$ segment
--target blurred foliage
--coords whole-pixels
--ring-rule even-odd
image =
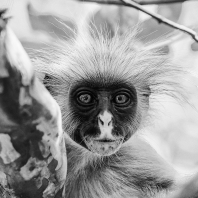
[[[6,27],[7,20],[4,17],[4,11],[0,11],[0,90],[0,167],[0,197],[14,198],[13,193],[18,197],[40,198],[43,197],[60,197],[64,189],[64,184],[66,180],[67,166],[67,161],[65,144],[65,140],[62,128],[61,113],[58,105],[40,81],[36,77],[34,73],[34,69],[29,58],[18,40],[11,30]]]

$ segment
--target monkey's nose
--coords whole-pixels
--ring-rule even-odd
[[[105,111],[105,112],[98,115],[98,126],[100,131],[100,135],[99,138],[101,139],[105,138],[112,139],[113,122],[113,117],[111,113],[107,111]]]
[[[100,125],[104,126],[107,125],[105,126],[110,126],[110,125],[112,121],[113,120],[107,121],[103,121],[99,116],[98,119],[99,124],[102,124]]]
[[[104,112],[103,115],[101,113],[98,117],[98,124],[104,127],[105,126],[110,126],[112,123],[112,114],[111,114],[108,112]]]

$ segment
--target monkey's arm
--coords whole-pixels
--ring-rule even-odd
[[[119,170],[120,177],[125,178],[122,180],[126,181],[126,180],[130,183],[131,187],[135,189],[139,189],[140,194],[144,197],[168,197],[169,193],[177,189],[177,180],[179,179],[179,175],[170,164],[165,161],[143,138],[138,135],[135,135],[127,142],[123,146],[118,153],[116,158],[114,158],[114,164],[112,163],[114,168]],[[137,196],[140,197],[140,195]],[[116,159],[116,164],[115,162]]]
[[[16,197],[25,198],[32,198],[55,197],[53,196],[63,197],[63,191],[67,168],[65,144],[63,137],[60,109],[55,101],[40,82],[35,77],[30,60],[17,39],[10,29],[6,26],[6,20],[1,16],[5,13],[0,11],[0,99],[0,197],[7,198],[12,198]]]
[[[130,161],[127,161],[119,157],[120,161],[125,161],[124,167],[131,166],[131,175],[136,175],[135,182],[133,181],[136,186],[146,190],[149,185],[152,186],[153,181],[153,187],[159,192],[154,195],[149,196],[155,198],[198,198],[198,174],[189,176],[180,174],[168,163],[147,143],[142,138],[137,135],[136,137],[132,138],[128,144],[123,147],[123,152],[128,153],[128,157],[131,156]]]

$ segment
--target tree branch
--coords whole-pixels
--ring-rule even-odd
[[[149,11],[137,3],[133,1],[129,0],[120,0],[127,6],[132,7],[136,9],[145,13],[155,19],[160,23],[163,23],[175,29],[177,29],[188,34],[197,42],[198,42],[198,37],[197,33],[193,30],[184,26],[167,19],[164,17],[158,14],[149,12]]]
[[[196,0],[135,0],[133,1],[141,5],[145,5],[160,4],[165,4],[178,3],[182,3],[188,1],[198,1]],[[86,2],[93,2],[101,4],[117,5],[125,5],[119,0],[79,0],[77,1]]]
[[[195,0],[136,0],[133,2],[135,2],[141,5],[145,5],[158,4],[162,4],[177,3],[182,3],[186,1],[197,1]]]
[[[174,22],[156,13],[152,13],[140,5],[141,4],[143,5],[155,3],[155,4],[164,2],[171,3],[179,2],[190,1],[188,0],[150,0],[151,1],[143,0],[139,0],[136,4],[137,0],[119,0],[121,1],[115,0],[79,0],[77,1],[86,2],[92,2],[101,4],[116,5],[121,5],[125,6],[132,7],[140,11],[145,13],[155,19],[160,23],[163,23],[175,29],[177,29],[183,32],[189,34],[197,43],[198,41],[198,37],[197,33],[193,30],[189,28]],[[191,1],[193,0],[189,0]]]

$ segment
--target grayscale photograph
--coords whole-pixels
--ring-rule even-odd
[[[198,198],[198,0],[0,0],[0,198]]]

